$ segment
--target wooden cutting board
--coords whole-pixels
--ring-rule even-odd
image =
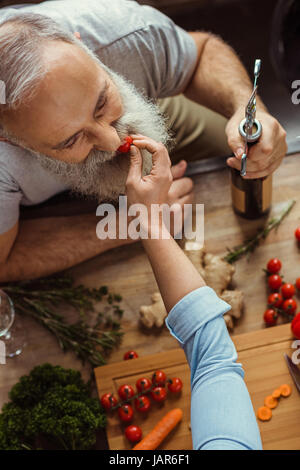
[[[279,326],[231,337],[237,349],[239,360],[243,365],[245,372],[245,380],[250,393],[255,412],[263,405],[264,397],[272,393],[274,389],[284,383],[292,385],[292,395],[287,398],[281,398],[278,407],[274,410],[272,419],[268,422],[262,422],[258,421],[265,450],[278,450],[289,449],[300,450],[300,396],[290,376],[283,355],[286,351],[290,356],[296,351],[292,347],[292,339],[290,331],[290,325]],[[127,383],[134,387],[137,379],[143,376],[151,378],[153,372],[157,369],[161,369],[165,371],[168,377],[180,377],[183,382],[183,388],[181,396],[175,397],[169,394],[166,402],[162,405],[153,404],[152,411],[147,418],[140,417],[136,411],[133,423],[140,426],[145,436],[166,412],[175,407],[180,407],[183,411],[183,420],[162,443],[160,449],[169,450],[187,450],[192,449],[191,432],[189,428],[190,418],[190,371],[182,348],[178,348],[165,352],[146,356],[132,360],[119,362],[96,368],[95,375],[100,398],[105,393],[114,393],[117,397],[117,391],[120,385]],[[120,424],[117,412],[108,417],[107,433],[110,449],[114,450],[131,449],[131,445],[124,436],[125,425]]]

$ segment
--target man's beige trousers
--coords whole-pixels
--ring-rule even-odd
[[[217,156],[227,156],[233,154],[227,143],[227,138],[225,134],[226,118],[188,99],[182,94],[174,97],[170,97],[158,100],[157,104],[167,119],[167,124],[172,132],[176,145],[170,155],[172,162],[176,163],[182,159],[189,161],[202,159]]]

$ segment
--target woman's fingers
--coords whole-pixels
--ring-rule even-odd
[[[168,152],[165,146],[161,142],[157,142],[152,139],[148,137],[139,135],[138,137],[132,136],[134,145],[141,149],[143,148],[149,151],[152,155],[153,166],[152,170],[159,172],[163,172],[167,170],[171,167],[171,163]]]

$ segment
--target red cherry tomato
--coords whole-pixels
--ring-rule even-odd
[[[128,153],[133,142],[133,139],[129,136],[128,135],[125,139],[125,143],[121,145],[118,149],[118,152],[123,153]]]
[[[161,386],[165,385],[166,379],[167,379],[166,375],[163,371],[159,370],[155,372],[152,377],[152,383],[156,385]]]
[[[264,316],[263,317],[266,324],[266,325],[271,326],[272,326],[276,325],[278,316],[277,315],[276,311],[272,309],[269,309],[264,312]]]
[[[125,430],[125,435],[128,440],[133,443],[139,442],[141,440],[142,436],[142,432],[141,428],[135,425],[129,425]]]
[[[298,241],[300,241],[300,227],[298,227],[295,231],[295,236]]]
[[[270,260],[267,265],[267,271],[272,274],[275,274],[279,272],[281,268],[281,262],[278,258],[274,258]]]
[[[138,358],[138,354],[134,351],[129,351],[125,353],[123,359],[126,360],[137,358]]]
[[[144,392],[150,389],[152,385],[151,381],[147,378],[143,377],[139,379],[138,379],[136,383],[136,387],[139,393],[140,392]]]
[[[297,308],[297,304],[295,300],[290,298],[290,299],[285,300],[283,303],[283,307],[282,307],[284,311],[290,315],[294,314]]]
[[[130,422],[133,418],[134,412],[132,406],[127,404],[125,404],[118,408],[118,414],[121,421],[126,422]]]
[[[299,291],[300,289],[300,276],[299,278],[297,278],[295,283],[296,285],[296,287]]]
[[[151,391],[151,395],[154,401],[158,402],[162,402],[166,400],[167,394],[165,387],[161,387],[160,386],[153,388],[153,390]]]
[[[142,395],[135,399],[135,407],[137,410],[138,411],[142,413],[147,413],[149,410],[151,406],[151,404],[150,399],[146,396]]]
[[[282,284],[282,280],[280,276],[276,274],[272,274],[274,275],[269,276],[268,280],[268,284],[271,289],[274,290],[278,290],[281,286]]]
[[[281,290],[282,296],[286,299],[291,298],[295,293],[295,289],[294,285],[289,283],[286,283],[282,285]]]
[[[279,293],[273,293],[268,296],[268,306],[278,308],[282,305],[283,299],[282,295]]]
[[[102,396],[100,402],[101,400],[101,404],[105,410],[109,410],[117,404],[117,399],[111,394],[107,393]]]
[[[180,378],[173,378],[168,380],[168,388],[170,392],[174,393],[178,393],[182,390],[182,386],[183,386],[182,382]]]
[[[297,339],[300,339],[300,313],[298,313],[294,318],[291,323],[291,326],[292,332]]]
[[[119,387],[118,392],[119,395],[122,400],[128,400],[132,397],[133,397],[135,393],[133,387],[129,385],[126,384]]]

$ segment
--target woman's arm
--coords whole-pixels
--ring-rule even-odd
[[[191,369],[191,423],[194,449],[261,449],[261,444],[259,432],[248,391],[243,379],[243,371],[241,365],[236,363],[237,353],[229,336],[222,314],[231,309],[229,305],[219,298],[211,288],[207,286],[196,269],[171,236],[161,220],[155,227],[150,217],[145,220],[141,219],[141,225],[146,233],[150,236],[154,229],[160,233],[160,239],[144,239],[143,244],[148,255],[168,313],[166,324],[172,334],[179,342],[184,350]],[[161,145],[144,136],[134,136],[131,158],[131,165],[127,182],[128,204],[143,203],[150,215],[152,204],[164,204],[171,180],[169,156],[165,148]],[[142,160],[140,152],[135,147],[146,148],[153,154],[153,167],[149,176],[141,177]]]

